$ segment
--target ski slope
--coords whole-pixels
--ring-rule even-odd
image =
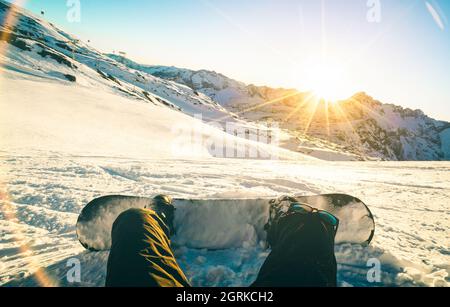
[[[0,68],[0,72],[3,77],[0,81],[0,104],[2,111],[0,115],[0,144],[3,149],[27,152],[31,149],[77,154],[100,155],[106,154],[111,156],[158,158],[198,158],[215,156],[219,157],[228,156],[226,152],[217,150],[220,146],[224,148],[228,145],[245,149],[248,157],[250,151],[262,157],[289,159],[314,160],[314,158],[272,146],[269,142],[265,143],[256,142],[247,138],[239,138],[223,131],[220,126],[209,125],[185,114],[164,106],[149,104],[122,96],[113,91],[97,86],[81,86],[59,81],[25,75],[23,73]],[[232,151],[230,157],[238,157],[237,153]]]
[[[112,93],[108,89],[82,86],[25,75],[21,72],[2,69],[0,83],[0,118],[0,160],[2,198],[0,216],[0,285],[13,286],[23,285],[30,286],[100,286],[104,285],[107,253],[87,253],[77,242],[75,228],[77,216],[85,204],[96,197],[109,194],[150,196],[160,193],[187,198],[274,197],[287,194],[350,193],[366,202],[375,214],[377,231],[373,246],[368,248],[346,245],[336,246],[339,264],[339,281],[341,286],[449,286],[449,218],[450,164],[445,162],[402,163],[392,162],[326,162],[262,145],[263,150],[279,153],[278,160],[224,159],[213,157],[206,144],[196,147],[197,151],[173,151],[173,144],[179,145],[179,130],[172,130],[174,124],[189,127],[204,124],[171,108],[147,104]],[[252,240],[242,240],[241,247],[214,251],[190,249],[188,243],[174,238],[176,253],[180,263],[195,286],[245,286],[251,284],[268,253],[263,242]],[[382,262],[382,283],[372,284],[367,281],[367,262],[374,257]],[[66,278],[68,260],[75,257],[81,261],[81,283],[70,284]],[[250,147],[260,145],[229,135],[218,129],[205,125],[201,131],[210,139],[232,138],[235,143],[243,142]],[[238,224],[231,218],[228,225],[244,238],[253,231],[247,224]],[[252,215],[244,209],[229,214]]]

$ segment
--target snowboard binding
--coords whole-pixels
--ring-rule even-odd
[[[315,208],[305,203],[300,202],[294,197],[285,196],[278,199],[271,200],[270,203],[269,220],[264,228],[267,234],[267,243],[269,247],[273,247],[276,243],[278,226],[282,218],[292,215],[309,215],[318,217],[330,230],[333,234],[333,237],[335,237],[339,227],[339,219],[329,212]]]
[[[175,234],[174,221],[176,208],[173,204],[173,200],[170,196],[164,195],[158,195],[153,198],[150,204],[144,208],[147,209],[154,210],[164,221],[169,228],[171,236]]]

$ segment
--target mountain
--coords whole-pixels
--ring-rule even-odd
[[[87,44],[64,32],[53,25],[11,4],[0,2],[0,16],[3,17],[0,30],[0,40],[6,42],[13,47],[7,56],[6,67],[19,70],[36,70],[33,74],[48,78],[57,79],[84,85],[94,80],[126,96],[157,105],[164,105],[188,114],[201,114],[211,119],[231,114],[216,102],[208,97],[188,87],[131,69],[105,56]]]
[[[252,129],[278,135],[277,140],[282,148],[300,154],[299,157],[309,156],[326,160],[450,160],[449,123],[431,119],[421,112],[381,103],[363,93],[357,94],[350,99],[331,105],[324,102],[311,103],[311,93],[302,93],[292,89],[279,89],[244,84],[218,73],[204,70],[196,71],[171,67],[141,65],[118,55],[106,55],[44,20],[8,3],[0,1],[0,44],[3,51],[0,59],[2,68],[13,80],[17,78],[39,80],[92,91],[105,93],[156,107],[158,111],[162,108],[174,111],[165,115],[164,129],[169,129],[178,123],[180,114],[195,117],[201,116],[203,122],[234,137],[247,139],[247,133],[241,134],[226,129],[226,124],[231,122],[246,132]],[[53,99],[49,93],[56,93],[54,88],[42,92],[37,98]],[[158,117],[154,111],[149,118]]]
[[[237,147],[251,150],[256,159],[276,156],[285,159],[313,160],[308,156],[282,149],[261,139],[255,141],[235,134],[236,129],[254,129],[266,134],[271,133],[270,129],[246,122],[207,96],[187,86],[159,78],[144,72],[130,68],[104,55],[91,46],[68,34],[53,25],[21,8],[0,0],[0,85],[2,89],[0,93],[0,148],[4,151],[27,153],[33,150],[61,152],[79,154],[147,157],[147,158],[176,156],[188,158],[209,157],[239,157],[234,152],[224,153],[223,144],[233,144]],[[226,130],[225,123],[232,123],[236,128]]]
[[[278,89],[244,84],[218,73],[204,70],[196,71],[173,67],[141,65],[117,55],[107,55],[134,69],[145,72],[157,77],[183,84],[209,97],[248,121],[257,122],[275,122],[291,136],[281,145],[288,149],[320,157],[327,158],[327,150],[337,151],[351,155],[358,159],[405,160],[409,161],[450,160],[450,123],[433,119],[427,116],[421,110],[413,110],[390,104],[383,104],[363,92],[359,93],[348,99],[331,104],[312,98],[311,93],[304,93],[291,89]],[[318,148],[323,148],[324,152],[318,153]]]
[[[254,103],[258,103],[262,100],[267,100],[274,99],[283,95],[288,95],[294,91],[293,89],[275,89],[268,87],[260,87],[252,85],[246,85],[245,83],[234,80],[216,72],[205,70],[194,71],[192,70],[174,67],[142,65],[135,62],[122,56],[114,54],[107,54],[107,56],[125,65],[130,68],[140,71],[148,73],[159,78],[172,81],[190,87],[196,91],[206,95],[223,106],[228,107],[232,107],[239,103],[246,105]]]

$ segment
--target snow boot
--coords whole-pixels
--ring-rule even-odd
[[[314,208],[307,204],[300,203],[293,197],[286,197],[288,196],[271,201],[269,219],[264,228],[267,234],[267,242],[270,248],[276,245],[279,238],[280,227],[283,220],[287,220],[287,217],[297,215],[303,223],[309,223],[315,220],[321,223],[330,237],[335,238],[339,225],[339,219],[333,215],[325,211]]]
[[[175,214],[176,209],[173,204],[173,200],[170,196],[164,195],[158,195],[153,198],[152,203],[145,208],[155,211],[158,215],[165,223],[168,227],[170,231],[171,236],[175,234],[174,222]]]

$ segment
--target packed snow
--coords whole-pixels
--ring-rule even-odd
[[[448,286],[449,258],[449,166],[443,163],[337,163],[216,159],[186,160],[130,159],[107,157],[94,157],[34,152],[26,155],[2,153],[1,165],[8,179],[6,187],[11,199],[3,205],[0,224],[1,239],[0,244],[1,273],[0,280],[2,285],[40,285],[33,274],[41,267],[53,285],[68,286],[100,286],[104,285],[107,252],[97,253],[86,252],[77,241],[75,231],[76,218],[84,205],[95,197],[110,194],[151,196],[162,192],[177,197],[270,197],[287,194],[312,194],[330,192],[349,192],[365,201],[374,213],[377,224],[376,238],[370,247],[339,245],[336,249],[339,265],[339,281],[341,286],[391,286],[395,285]],[[188,248],[189,241],[176,246],[176,254],[180,264],[195,286],[247,286],[253,281],[268,252],[262,243],[253,246],[244,240],[241,247],[223,250],[201,250]],[[66,278],[67,261],[74,257],[82,262],[82,283],[69,284]],[[382,266],[382,282],[370,284],[366,278],[368,272],[367,263],[372,258],[380,259]],[[225,221],[234,232],[249,232],[246,224],[231,220]]]

